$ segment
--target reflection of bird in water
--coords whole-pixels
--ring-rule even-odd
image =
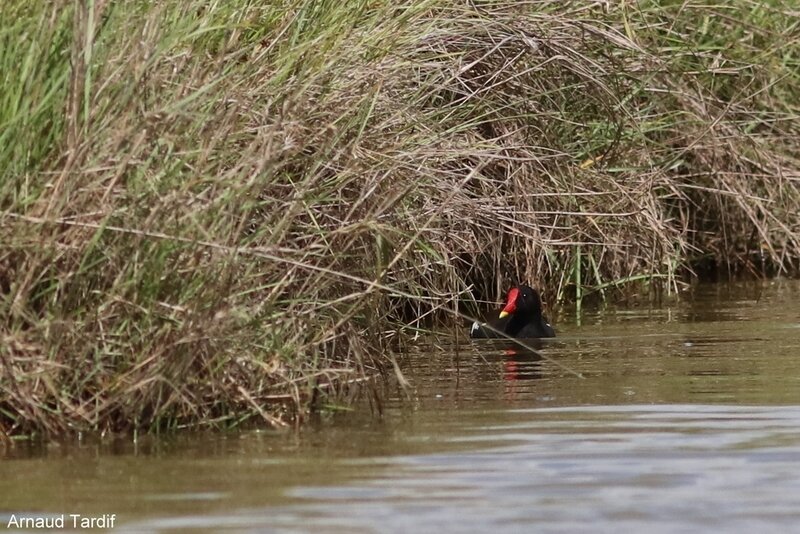
[[[506,381],[530,380],[542,378],[541,367],[542,356],[534,350],[524,349],[519,346],[514,348],[508,348],[503,350],[503,379]]]

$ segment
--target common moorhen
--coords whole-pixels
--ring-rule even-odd
[[[545,320],[542,314],[541,299],[537,291],[526,285],[521,285],[511,289],[508,294],[507,302],[500,314],[498,319],[485,323],[474,322],[470,330],[470,338],[500,338],[504,337],[525,338],[542,338],[555,337],[555,332],[551,325]]]

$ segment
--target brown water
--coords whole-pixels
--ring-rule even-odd
[[[661,308],[613,309],[584,313],[580,321],[559,318],[558,339],[544,343],[537,353],[512,350],[504,343],[491,342],[462,346],[422,345],[405,359],[406,376],[412,384],[407,392],[388,386],[383,418],[371,416],[369,408],[328,416],[298,434],[265,432],[176,436],[170,439],[32,446],[21,443],[0,462],[0,531],[12,517],[57,517],[68,513],[95,517],[116,513],[114,532],[577,532],[800,532],[800,282],[778,282],[700,286],[691,300]]]

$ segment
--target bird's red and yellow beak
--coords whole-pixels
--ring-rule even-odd
[[[517,307],[516,302],[519,295],[519,288],[512,288],[509,292],[507,301],[506,305],[500,313],[499,318],[504,318],[514,313]]]

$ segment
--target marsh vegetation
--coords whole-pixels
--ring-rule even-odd
[[[447,0],[323,0],[162,2],[85,0],[45,2],[6,1],[2,3],[0,112],[0,434],[124,431],[235,425],[261,419],[278,426],[305,412],[316,391],[394,367],[389,349],[434,320],[460,325],[457,314],[498,298],[503,288],[520,279],[539,286],[549,304],[595,295],[607,299],[629,284],[671,292],[692,273],[795,273],[800,259],[800,35],[796,8],[788,1],[588,3],[547,0],[467,2]]]

